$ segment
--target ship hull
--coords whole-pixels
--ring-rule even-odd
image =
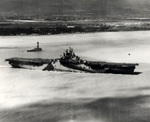
[[[42,70],[48,65],[46,64],[45,64],[38,66],[28,64],[16,63],[10,63],[10,65],[14,68],[20,68],[34,70]]]
[[[134,73],[135,67],[136,66],[122,67],[122,65],[121,65],[117,67],[105,66],[107,67],[104,66],[100,68],[93,68],[89,66],[77,64],[71,64],[67,63],[69,64],[61,64],[64,65],[66,67],[73,69],[75,69],[81,72],[97,73],[111,73],[120,74],[118,73],[125,74],[130,74]],[[96,66],[99,67],[99,64]]]
[[[135,67],[136,64],[130,64],[118,63],[112,64],[114,63],[109,63],[105,62],[105,64],[103,63],[97,62],[99,63],[91,63],[89,62],[84,64],[82,63],[67,62],[59,60],[53,61],[49,60],[48,62],[46,58],[42,63],[41,58],[39,62],[37,62],[38,58],[37,60],[36,58],[36,63],[33,59],[31,63],[31,59],[29,60],[25,59],[21,59],[21,61],[20,61],[17,59],[7,59],[8,62],[9,60],[9,64],[14,68],[20,68],[34,70],[52,71],[58,71],[75,72],[80,72],[97,73],[113,73],[130,74],[134,73]]]

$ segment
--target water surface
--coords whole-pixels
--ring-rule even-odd
[[[69,121],[78,122],[129,122],[149,122],[150,104],[150,81],[149,83],[150,75],[150,31],[140,31],[136,32],[110,32],[100,33],[78,34],[57,35],[47,36],[1,36],[0,39],[0,122],[50,122],[48,121],[57,122],[71,122]],[[77,73],[59,72],[18,69],[11,68],[11,67],[8,63],[3,61],[7,58],[13,57],[48,58],[58,58],[63,52],[69,46],[73,47],[76,54],[80,56],[81,58],[91,60],[97,60],[119,62],[123,62],[140,63],[136,70],[137,71],[142,73],[138,75],[104,74]],[[32,52],[28,53],[27,50],[35,47],[38,40],[43,50],[42,52]]]

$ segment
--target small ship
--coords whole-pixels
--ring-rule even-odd
[[[45,70],[50,71],[58,71],[75,72],[80,72],[97,73],[110,73],[127,74],[132,74],[136,73],[134,71],[136,67],[137,66],[140,64],[136,63],[116,63],[112,62],[94,61],[90,61],[81,59],[81,58],[74,53],[73,48],[70,47],[69,49],[66,49],[62,56],[60,58],[52,59],[33,58],[13,58],[5,59],[5,61],[8,61],[10,65],[14,68],[34,69],[37,69],[45,71]]]
[[[39,42],[37,42],[37,47],[33,49],[29,50],[26,51],[28,52],[33,52],[42,51],[42,48],[39,47]]]

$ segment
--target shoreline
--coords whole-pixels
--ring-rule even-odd
[[[141,32],[145,31],[146,32],[150,31],[150,30],[121,30],[117,31],[102,31],[88,32],[81,32],[71,33],[67,33],[53,34],[42,34],[44,35],[36,34],[26,34],[12,35],[0,35],[0,37],[9,37],[18,36],[23,37],[30,36],[28,37],[41,36],[53,36],[58,35],[56,36],[69,35],[75,35],[79,34],[77,35],[83,34],[81,35],[86,34],[91,34],[106,33],[113,33],[117,32],[115,33],[120,32],[126,32],[124,33],[129,32]]]
[[[149,21],[145,21],[137,20],[138,21],[132,20],[123,20],[115,21],[111,22],[110,20],[102,21],[93,21],[95,20],[89,21],[81,21],[77,20],[79,21],[57,21],[53,22],[49,21],[37,22],[24,22],[12,21],[8,21],[1,23],[0,24],[0,36],[12,36],[19,35],[23,36],[30,35],[53,35],[66,34],[83,33],[81,34],[87,33],[106,32],[113,32],[139,31],[149,31],[150,29],[150,23]]]

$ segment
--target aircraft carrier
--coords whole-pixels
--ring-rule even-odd
[[[72,48],[71,47],[68,49],[66,49],[62,56],[60,58],[52,59],[33,58],[19,58],[17,57],[13,58],[5,59],[5,61],[8,61],[11,66],[15,68],[33,69],[37,69],[45,71],[45,70],[50,71],[60,71],[77,72],[81,72],[98,73],[114,73],[129,74],[133,74],[136,67],[137,65],[138,67],[138,63],[116,63],[112,62],[94,61],[90,61],[81,59],[79,56],[75,55],[75,54]]]

